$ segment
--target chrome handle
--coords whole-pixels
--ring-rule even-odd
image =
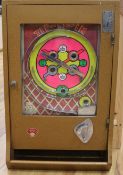
[[[17,83],[15,80],[12,80],[10,83],[10,87],[15,88]]]

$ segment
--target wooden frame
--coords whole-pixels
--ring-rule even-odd
[[[42,7],[38,6],[37,8],[36,4],[42,4],[43,7],[42,10],[49,9],[50,14],[48,19],[45,15],[41,18],[43,19],[38,18],[38,10],[35,10],[35,15],[30,20],[31,7],[26,0],[25,1],[16,1],[3,1],[3,13],[4,49],[4,62],[5,96],[6,119],[7,137],[7,163],[8,167],[13,168],[29,168],[31,164],[31,168],[56,169],[70,169],[72,164],[73,169],[105,169],[109,169],[111,165],[112,133],[113,124],[114,106],[115,99],[116,81],[117,64],[119,29],[119,1],[102,1],[100,4],[100,1],[71,1],[65,2],[61,1],[58,5],[54,0],[52,4],[52,8],[48,1],[44,2],[40,2],[37,0],[33,6],[33,10]],[[20,28],[19,27],[21,23],[29,23],[33,20],[36,23],[42,22],[46,23],[51,22],[61,22],[69,23],[74,21],[78,22],[89,23],[91,20],[91,23],[97,23],[101,24],[102,19],[101,12],[106,9],[115,11],[115,43],[117,44],[111,46],[111,33],[105,33],[101,32],[101,47],[100,54],[102,59],[100,59],[100,66],[99,70],[103,71],[99,73],[99,89],[98,93],[99,99],[98,105],[99,113],[103,126],[107,124],[106,123],[107,119],[109,119],[109,125],[106,129],[102,126],[102,135],[103,139],[98,140],[100,136],[94,139],[99,141],[97,142],[90,143],[85,147],[80,147],[80,144],[77,143],[75,147],[71,147],[68,145],[58,146],[60,145],[54,138],[55,147],[49,144],[52,142],[51,138],[46,146],[46,144],[42,145],[42,148],[63,149],[78,149],[82,149],[89,150],[90,146],[94,150],[108,150],[108,162],[95,162],[97,163],[89,162],[72,162],[38,161],[27,161],[13,160],[13,149],[28,148],[28,144],[25,146],[21,145],[21,139],[25,140],[28,139],[21,136],[24,135],[23,130],[16,130],[19,125],[16,124],[24,121],[24,123],[29,122],[27,117],[20,120],[21,112],[21,92],[18,96],[18,91],[21,91],[21,84],[20,79],[21,71],[20,67],[17,71],[16,67],[11,67],[14,63],[16,54],[19,57],[20,42],[17,42],[16,48],[14,42],[15,44],[16,39],[20,39],[19,37],[20,33],[19,32]],[[65,16],[60,17],[60,14],[54,18],[55,14],[52,9],[57,9],[60,11],[62,5],[63,6],[64,12],[69,10],[74,4],[74,9],[79,17],[81,16],[80,12],[83,4],[85,4],[87,9],[84,11],[87,17],[86,20],[81,18],[76,18],[73,12],[69,14],[67,19]],[[18,90],[16,91],[9,88],[9,82],[14,78],[18,83]],[[41,118],[39,120],[44,123],[48,120],[57,126],[58,122],[57,117],[52,121],[48,116],[45,120]],[[75,118],[72,118],[71,121],[65,120],[65,122],[78,123],[82,121],[82,119],[79,120]],[[98,117],[92,119],[98,127]],[[32,144],[32,148],[40,149],[35,144],[36,140]],[[93,12],[94,15],[90,18],[88,12],[88,10]],[[106,63],[108,71],[103,73],[105,63]],[[16,104],[16,100],[19,102],[16,109],[12,104]],[[31,122],[38,124],[34,118],[30,119]],[[20,15],[22,11],[27,12],[26,15]],[[103,102],[105,101],[103,108],[101,108],[102,102],[101,102],[103,97]],[[16,11],[18,18],[13,20]],[[110,54],[106,55],[103,51],[104,50]],[[14,31],[16,36],[11,37]],[[20,63],[19,61],[16,64],[18,68]],[[59,121],[64,123],[63,118],[59,120]],[[93,4],[93,8],[87,4]],[[105,84],[105,90],[101,87]],[[20,137],[19,141],[16,140],[19,135]],[[13,52],[9,51],[12,47]],[[15,99],[11,98],[16,95]],[[108,143],[107,140],[107,132],[108,134]],[[24,125],[25,129],[28,126]],[[31,0],[30,4],[34,2]],[[20,132],[16,135],[17,131]],[[11,27],[15,25],[15,28]],[[47,4],[45,8],[45,3]],[[52,165],[48,167],[47,165]],[[103,83],[100,81],[103,80]],[[64,4],[68,4],[67,6]],[[69,132],[68,130],[65,131]],[[102,58],[105,57],[105,59]],[[10,117],[13,116],[13,118]]]

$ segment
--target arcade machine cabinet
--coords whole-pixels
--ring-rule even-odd
[[[7,140],[7,168],[48,169],[87,170],[106,170],[111,167],[112,157],[112,137],[115,97],[117,69],[119,30],[119,0],[113,0],[56,0],[34,0],[3,0],[3,10],[4,68],[5,90],[5,104]]]

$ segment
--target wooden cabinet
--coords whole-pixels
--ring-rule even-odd
[[[115,94],[117,67],[118,41],[119,33],[119,1],[86,1],[82,0],[78,1],[52,1],[52,3],[48,1],[31,1],[21,0],[13,1],[12,0],[3,2],[4,52],[4,66],[5,88],[6,121],[7,135],[7,165],[11,168],[31,168],[54,169],[109,169],[111,165],[112,132],[114,111]]]

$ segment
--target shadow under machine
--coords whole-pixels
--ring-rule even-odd
[[[28,1],[24,0],[18,1],[7,0],[3,1],[4,55],[5,98],[7,138],[7,164],[9,168],[26,168],[57,169],[90,169],[105,170],[110,168],[111,164],[112,134],[115,96],[116,80],[119,30],[119,1],[116,0],[112,1],[98,0],[86,1],[82,0],[74,1],[59,1],[53,0],[52,2],[47,0],[46,1],[38,0],[34,3],[32,0]]]

